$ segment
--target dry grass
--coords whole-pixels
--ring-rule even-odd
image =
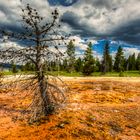
[[[42,118],[42,120],[33,125],[28,124],[20,115],[20,111],[24,109],[30,102],[31,98],[25,98],[23,101],[22,98],[26,93],[21,93],[17,95],[12,93],[12,90],[9,94],[7,91],[1,91],[0,96],[0,140],[18,140],[16,139],[25,140],[139,140],[140,138],[140,79],[133,80],[129,80],[129,82],[127,78],[122,78],[122,80],[109,78],[102,79],[98,78],[94,79],[77,79],[65,79],[66,83],[68,84],[71,89],[71,93],[67,93],[67,103],[62,106],[61,110],[59,110],[55,113],[46,118]]]

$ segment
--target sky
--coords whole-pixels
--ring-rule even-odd
[[[107,39],[110,43],[110,51],[113,57],[114,57],[117,49],[120,44],[123,47],[124,53],[126,57],[133,53],[137,55],[140,51],[140,0],[0,0],[0,28],[11,29],[9,30],[16,31],[20,30],[20,26],[18,21],[20,20],[20,7],[29,3],[31,6],[36,8],[42,16],[48,17],[52,10],[56,8],[58,9],[60,15],[60,19],[63,19],[62,27],[62,31],[69,34],[70,32],[72,40],[75,39],[76,52],[77,56],[82,57],[86,49],[89,42],[92,42],[93,46],[93,55],[96,57],[102,58],[103,48]],[[6,43],[9,45],[13,44],[18,47],[22,46],[25,43],[14,42],[10,42]],[[65,47],[61,47],[60,50],[65,52]],[[5,46],[1,42],[0,47]]]

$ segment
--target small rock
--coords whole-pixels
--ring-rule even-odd
[[[65,126],[65,124],[63,123],[59,124],[58,123],[57,127],[62,128],[66,127]]]
[[[128,98],[127,101],[130,102],[134,102],[134,99],[132,98]]]
[[[116,113],[120,112],[118,110],[114,110],[115,114]]]
[[[65,120],[60,122],[59,122],[57,126],[57,127],[62,128],[64,128],[66,124],[67,125],[71,123],[70,122],[69,120]]]

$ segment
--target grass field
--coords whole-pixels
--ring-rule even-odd
[[[60,72],[56,71],[52,71],[54,72],[47,72],[50,74],[60,76],[76,77],[82,77],[85,76],[81,73],[75,72],[70,73],[63,71],[58,71]],[[104,75],[100,72],[95,72],[90,76],[92,76],[101,77],[99,76],[104,77],[120,77],[120,73],[114,72],[109,72]],[[123,76],[121,77],[140,77],[140,72],[138,71],[125,71],[124,73],[123,71]],[[28,72],[23,72],[13,73],[10,71],[6,71],[5,70],[4,75],[9,75],[24,74],[32,74],[35,72],[26,71]]]

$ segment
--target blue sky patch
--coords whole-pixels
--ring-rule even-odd
[[[77,2],[79,0],[48,0],[49,4],[54,6],[59,5],[66,6],[70,6]]]

